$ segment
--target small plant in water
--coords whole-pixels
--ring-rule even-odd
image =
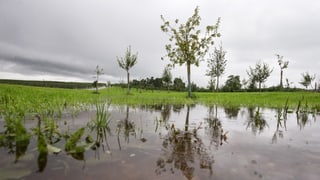
[[[96,114],[95,118],[92,119],[88,124],[88,126],[91,130],[99,128],[104,128],[109,129],[110,115],[111,114],[107,111],[108,107],[109,109],[110,103],[104,104],[106,103],[102,103],[100,104],[96,103]]]
[[[104,151],[103,141],[104,142],[105,140],[107,148],[110,149],[108,144],[107,141],[107,133],[111,134],[110,133],[110,129],[109,125],[110,119],[110,114],[108,111],[108,109],[110,105],[109,101],[108,103],[100,103],[102,104],[96,103],[96,115],[87,125],[91,131],[95,131],[96,133],[96,141],[94,142],[95,146],[91,147],[95,149],[96,149],[100,147],[101,144],[103,148]],[[93,142],[92,137],[91,139],[89,135],[87,138],[87,141],[92,142]]]

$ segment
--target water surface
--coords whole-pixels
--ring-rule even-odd
[[[48,153],[42,162],[37,147],[37,137],[33,134],[28,143],[24,154],[19,154],[21,148],[26,148],[17,143],[10,147],[8,140],[1,139],[0,158],[0,179],[298,179],[320,179],[320,130],[319,115],[308,113],[302,113],[298,115],[294,113],[284,114],[283,110],[260,108],[233,107],[229,108],[213,106],[209,107],[200,105],[186,106],[157,105],[152,107],[141,107],[137,108],[112,106],[109,110],[111,114],[110,123],[110,130],[101,136],[97,131],[90,131],[87,127],[88,122],[95,116],[95,111],[81,112],[75,118],[67,114],[56,121],[61,132],[73,132],[82,127],[86,127],[82,141],[89,133],[94,139],[99,141],[99,145],[88,149],[82,154],[77,156],[68,154],[64,150],[65,141],[63,138],[56,142],[52,137],[52,144],[62,150],[59,154]],[[32,116],[24,121],[24,125],[30,133],[37,124],[37,120]],[[3,118],[0,122],[0,132],[5,132],[5,123]]]

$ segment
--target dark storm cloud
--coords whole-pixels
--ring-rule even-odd
[[[10,63],[14,64],[14,70],[18,72],[24,72],[28,74],[33,74],[44,73],[57,75],[74,76],[78,76],[82,74],[86,74],[90,73],[83,67],[78,66],[71,63],[72,62],[58,63],[53,60],[49,61],[43,59],[39,59],[35,58],[31,59],[25,57],[21,57],[17,56],[9,57],[1,56],[0,54],[0,60],[1,58],[4,63]]]

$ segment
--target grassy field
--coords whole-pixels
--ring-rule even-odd
[[[93,94],[94,91],[82,89],[72,89],[50,88],[0,84],[0,99],[2,104],[9,99],[17,103],[21,103],[29,107],[49,106],[83,104],[92,104],[98,101],[103,101],[110,100],[112,104],[121,105],[121,104],[136,105],[173,104],[194,104],[198,103],[207,105],[214,104],[226,106],[257,106],[274,108],[283,107],[288,98],[288,107],[295,109],[300,101],[302,106],[312,108],[320,109],[320,93],[312,92],[250,92],[228,93],[206,93],[202,92],[194,93],[194,99],[186,98],[187,94],[186,92],[175,92],[143,90],[132,89],[130,95],[126,95],[126,88],[114,87],[101,89],[99,94]]]

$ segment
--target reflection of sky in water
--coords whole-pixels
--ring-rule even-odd
[[[259,120],[254,118],[258,108],[249,109],[244,107],[229,109],[213,106],[210,112],[208,107],[200,105],[190,107],[188,132],[192,133],[194,128],[198,128],[197,135],[198,141],[194,136],[189,144],[197,148],[201,147],[204,152],[198,157],[196,153],[192,153],[192,162],[188,160],[189,171],[195,179],[297,179],[320,179],[320,128],[319,115],[317,120],[310,114],[305,124],[298,120],[295,113],[288,114],[285,124],[283,119],[277,130],[277,110],[259,108]],[[30,160],[30,157],[36,157],[35,145],[32,141],[26,154],[19,163],[24,164],[28,161],[33,170],[29,178],[42,178],[46,177],[67,178],[80,178],[87,177],[100,179],[104,177],[120,179],[183,179],[185,171],[182,167],[178,168],[166,162],[166,171],[162,172],[163,168],[158,168],[156,163],[159,163],[170,155],[178,155],[182,152],[167,152],[171,148],[180,147],[172,142],[166,149],[163,144],[166,138],[173,138],[163,125],[167,123],[171,127],[173,123],[176,130],[180,130],[178,135],[184,135],[187,112],[187,106],[181,107],[176,107],[174,112],[170,105],[166,112],[164,107],[158,107],[154,109],[145,108],[141,109],[130,107],[127,116],[125,106],[123,107],[111,107],[111,134],[107,138],[110,149],[105,146],[105,152],[101,149],[96,151],[90,150],[85,153],[86,162],[76,161],[65,153],[61,153],[55,156],[49,156],[48,164],[44,173],[34,173],[36,168],[35,162]],[[95,112],[82,112],[76,117],[67,116],[58,123],[63,128],[65,120],[71,130],[83,126],[94,116]],[[133,123],[135,134],[130,133],[128,137],[124,137],[124,129],[121,130],[118,139],[116,128],[118,123],[123,121],[127,118]],[[205,155],[213,157],[212,174],[206,169],[200,169],[200,158]],[[10,163],[6,151],[1,151],[0,156],[4,160],[0,162]],[[166,122],[156,125],[156,121],[164,118],[168,118]],[[33,127],[35,121],[26,121],[28,127]],[[9,166],[1,166],[0,171],[10,170]],[[211,122],[218,128],[213,130]],[[154,169],[161,171],[157,176]],[[225,139],[220,139],[221,135],[225,135]],[[1,128],[4,122],[0,121]]]

